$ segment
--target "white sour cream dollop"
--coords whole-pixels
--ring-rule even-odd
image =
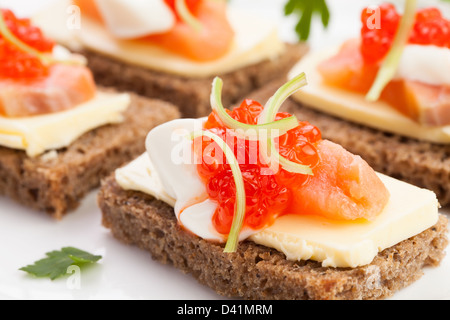
[[[404,50],[397,72],[396,78],[401,78],[425,83],[433,85],[450,85],[450,48],[439,47],[432,45],[407,45]]]
[[[215,212],[218,206],[217,202],[207,198],[206,188],[197,171],[197,165],[192,154],[192,141],[187,137],[191,132],[202,130],[203,119],[177,119],[161,125],[152,130],[147,137],[146,144],[147,152],[153,164],[155,171],[164,189],[169,196],[175,200],[174,211],[179,221],[184,227],[200,237],[204,239],[221,242],[226,240],[225,236],[218,233],[213,226],[212,219]],[[252,230],[248,228],[244,228],[240,234],[240,242],[260,230]]]

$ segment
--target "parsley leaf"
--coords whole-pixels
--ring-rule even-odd
[[[71,265],[76,265],[80,267],[85,264],[90,264],[98,261],[103,257],[98,255],[94,255],[76,248],[70,247],[66,247],[58,251],[53,251],[46,253],[46,258],[36,261],[34,264],[18,269],[36,276],[37,277],[48,277],[53,280],[68,273],[67,270]]]
[[[296,15],[300,17],[295,29],[296,32],[300,41],[304,41],[308,40],[310,34],[312,18],[314,14],[320,14],[322,23],[325,28],[329,27],[328,26],[330,17],[330,13],[327,5],[325,0],[288,0],[284,8],[286,16],[292,15]]]

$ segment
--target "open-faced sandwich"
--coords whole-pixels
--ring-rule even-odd
[[[85,65],[85,58],[71,53],[48,38],[27,19],[18,18],[11,10],[0,9],[0,194],[9,196],[23,204],[49,213],[57,219],[78,205],[82,197],[90,190],[99,185],[101,179],[116,168],[145,151],[143,145],[148,131],[155,126],[179,116],[177,109],[169,103],[140,97],[135,94],[120,94],[111,89],[97,88],[91,72]]]
[[[434,193],[375,172],[360,156],[353,155],[342,147],[322,138],[320,130],[315,126],[279,109],[285,100],[304,85],[305,75],[301,74],[278,89],[264,107],[256,101],[248,99],[231,111],[224,109],[221,99],[222,83],[220,78],[214,79],[211,97],[212,112],[208,118],[175,120],[157,127],[148,134],[146,142],[147,152],[103,181],[98,199],[103,215],[103,223],[118,240],[147,249],[157,261],[172,264],[223,295],[251,299],[382,299],[410,284],[421,276],[425,266],[438,266],[443,257],[447,242],[447,219],[438,213],[438,202]]]
[[[242,12],[229,8],[225,0],[78,0],[72,1],[60,0],[54,8],[48,9],[34,19],[47,32],[64,45],[75,47],[88,58],[89,65],[98,83],[124,90],[132,91],[145,96],[159,98],[173,103],[179,107],[184,116],[193,117],[206,116],[209,112],[209,86],[214,76],[220,75],[225,81],[226,103],[235,103],[249,92],[258,88],[272,79],[283,77],[306,51],[305,44],[288,44],[281,41],[275,24],[252,13]],[[67,10],[71,4],[77,6],[81,15],[80,25],[69,30],[67,26],[68,20]]]
[[[406,10],[400,13],[394,5],[386,4],[363,9],[361,16],[362,26],[359,38],[350,39],[338,47],[310,53],[295,66],[290,74],[292,78],[301,70],[308,74],[309,86],[295,94],[286,107],[300,118],[310,119],[321,128],[324,137],[340,144],[350,151],[361,156],[376,170],[408,182],[435,191],[442,206],[450,203],[450,76],[450,21],[436,8],[415,8],[415,1],[408,0]],[[263,100],[271,95],[273,88],[269,87],[252,96]]]

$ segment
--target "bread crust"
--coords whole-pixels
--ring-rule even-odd
[[[161,72],[123,62],[91,50],[85,49],[81,52],[88,60],[88,66],[93,72],[96,82],[103,86],[114,87],[121,91],[131,91],[143,96],[165,100],[170,102],[179,107],[183,117],[197,118],[207,116],[211,110],[210,101],[211,85],[214,77],[192,78]],[[223,97],[223,105],[228,106],[236,103],[248,93],[275,79],[285,78],[287,73],[300,58],[309,50],[305,44],[286,44],[286,51],[277,58],[260,62],[229,73],[218,75],[224,80]]]
[[[388,297],[400,289],[407,286],[421,277],[425,266],[437,266],[444,257],[444,250],[448,243],[446,235],[448,220],[442,214],[436,225],[420,234],[383,251],[369,265],[356,268],[324,268],[318,262],[310,261],[295,262],[287,260],[284,254],[272,249],[247,241],[240,243],[237,253],[227,254],[223,252],[223,245],[208,242],[182,229],[177,222],[172,207],[144,193],[124,190],[116,183],[114,175],[102,181],[102,186],[98,195],[98,202],[102,212],[103,225],[111,230],[114,237],[127,244],[135,245],[151,253],[154,259],[166,264],[171,264],[185,273],[189,273],[201,283],[214,289],[218,294],[234,298],[280,300],[341,300],[380,299]]]
[[[179,114],[177,108],[166,102],[144,98],[131,93],[131,103],[124,115],[125,119],[122,123],[103,126],[84,134],[68,147],[57,151],[57,156],[52,158],[40,157],[31,158],[23,151],[0,147],[0,194],[8,196],[20,203],[31,208],[47,212],[55,218],[59,219],[68,212],[78,207],[82,198],[86,193],[100,185],[100,180],[108,175],[115,169],[126,162],[130,161],[145,151],[145,137],[152,128],[164,122],[178,118]]]
[[[297,102],[290,98],[283,105],[282,110],[296,115],[299,120],[305,120],[317,126],[321,131],[324,138],[341,145],[350,152],[361,156],[374,170],[423,188],[435,191],[441,205],[445,206],[450,204],[450,145],[442,145],[400,136],[395,134],[387,133],[329,115]],[[263,103],[287,80],[271,82],[264,87],[249,94],[248,97]]]

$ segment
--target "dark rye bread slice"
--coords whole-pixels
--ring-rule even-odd
[[[211,112],[210,100],[211,86],[214,77],[191,78],[160,72],[123,62],[91,50],[84,49],[80,52],[88,59],[88,65],[94,75],[96,82],[104,86],[114,87],[120,91],[131,91],[147,97],[156,98],[168,101],[179,107],[183,117],[191,117],[196,118],[206,116]],[[223,104],[227,106],[237,103],[241,97],[275,79],[284,78],[293,65],[307,52],[308,48],[303,44],[286,44],[286,51],[276,59],[263,61],[228,73],[219,75],[224,81],[223,94]]]
[[[229,254],[223,253],[223,245],[216,244],[203,240],[184,230],[178,224],[172,207],[144,193],[123,190],[116,182],[113,175],[103,181],[97,198],[103,215],[103,225],[111,229],[113,236],[127,244],[132,244],[150,252],[154,259],[166,264],[171,264],[182,271],[190,274],[201,283],[210,287],[221,295],[237,298],[252,299],[289,300],[294,299],[331,300],[382,299],[407,286],[421,277],[425,266],[437,266],[445,255],[444,250],[448,243],[446,236],[448,220],[442,215],[435,226],[378,254],[370,265],[356,268],[323,268],[319,263],[311,261],[294,262],[287,260],[283,254],[275,250],[247,241],[240,243],[237,253]]]
[[[315,125],[321,130],[323,137],[341,145],[349,151],[362,157],[377,171],[398,179],[435,192],[441,205],[445,206],[450,204],[450,145],[441,145],[422,141],[384,132],[334,117],[308,107],[295,101],[291,98],[287,100],[281,110],[297,115],[298,119],[307,121]],[[247,97],[263,103],[282,85],[285,80],[273,82],[254,92],[250,93]]]
[[[122,123],[103,126],[84,134],[68,147],[57,151],[57,157],[49,157],[43,156],[30,159],[23,151],[0,147],[0,194],[8,196],[26,206],[49,213],[56,219],[60,219],[65,213],[76,208],[85,194],[100,185],[100,180],[110,174],[113,170],[143,153],[146,135],[154,127],[164,122],[178,118],[179,114],[177,108],[166,102],[141,97],[131,93],[131,103],[124,115],[125,119]]]

